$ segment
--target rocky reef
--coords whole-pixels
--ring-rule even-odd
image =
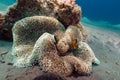
[[[17,3],[13,5],[9,8],[9,10],[5,16],[0,15],[3,18],[0,23],[0,38],[3,39],[12,40],[13,38],[13,45],[12,50],[13,62],[14,66],[19,67],[26,67],[33,66],[37,64],[42,71],[46,72],[50,72],[58,74],[62,76],[69,76],[74,72],[78,73],[80,75],[89,75],[92,71],[92,63],[96,64],[100,64],[100,61],[96,58],[94,53],[90,47],[85,41],[88,34],[87,33],[85,29],[80,22],[81,14],[81,10],[80,6],[77,5],[74,0],[17,0]]]
[[[38,63],[40,67],[43,71],[52,72],[56,73],[63,76],[67,76],[71,75],[73,71],[75,71],[79,73],[81,75],[89,75],[92,70],[92,64],[94,60],[98,60],[95,56],[93,52],[90,47],[83,42],[82,41],[82,34],[80,34],[80,29],[74,26],[69,26],[66,31],[64,27],[58,20],[57,20],[54,18],[42,16],[34,16],[32,17],[28,17],[21,20],[16,23],[15,24],[12,30],[13,32],[13,40],[14,38],[13,50],[12,54],[14,57],[14,66],[21,67],[26,67],[34,65],[36,63]],[[75,44],[73,44],[71,43],[75,40],[71,40],[74,39],[76,40],[76,38],[79,38]],[[96,64],[100,64],[96,61],[95,62]],[[62,35],[61,35],[62,33],[66,33]],[[60,40],[57,39],[58,36]],[[78,34],[77,32],[78,29]],[[74,47],[75,45],[75,49]],[[78,45],[78,49],[77,47]],[[46,33],[47,32],[49,33]],[[83,43],[80,43],[81,42]],[[81,47],[82,46],[84,47]]]
[[[2,15],[1,13],[0,15],[0,24],[1,24],[3,20]]]
[[[0,27],[0,39],[12,40],[13,39],[12,36],[12,28],[14,24],[14,23],[23,18],[33,16],[39,15],[40,16],[47,16],[56,18],[58,20],[66,27],[69,25],[70,25],[74,24],[79,23],[81,14],[81,8],[77,5],[75,4],[74,0],[66,0],[68,1],[62,0],[64,1],[60,0],[61,1],[57,0],[17,0],[17,2],[9,8],[8,12],[4,15],[4,19],[1,24]]]

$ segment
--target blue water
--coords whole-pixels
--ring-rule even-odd
[[[114,31],[120,33],[120,0],[76,0],[77,4],[81,6],[82,10],[82,18],[83,16],[82,21],[83,22],[90,24],[95,25],[99,27],[106,28],[104,29],[109,29]]]
[[[10,5],[14,3],[15,2],[17,1],[15,0],[0,0],[0,3],[7,5]]]
[[[118,30],[119,29],[120,31],[120,0],[76,0],[77,4],[81,6],[82,10],[82,22],[84,22],[94,25],[98,25],[104,27],[110,28],[114,29],[113,28]],[[3,11],[7,9],[6,5],[7,6],[8,6],[16,2],[16,0],[0,0],[0,11]]]
[[[120,22],[120,0],[77,0],[77,2],[80,6],[81,5],[83,13],[82,13],[84,17],[86,17],[92,20],[102,21],[100,20],[102,20],[110,22],[112,24],[119,24]]]

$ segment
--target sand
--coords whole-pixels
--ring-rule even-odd
[[[89,25],[85,23],[83,23],[83,24],[87,30],[89,35],[87,39],[87,42],[91,47],[95,53],[97,57],[101,62],[102,63],[98,66],[94,66],[93,69],[93,73],[89,76],[83,76],[73,75],[69,77],[66,77],[67,80],[120,80],[120,59],[119,61],[120,53],[120,35],[112,31],[103,29],[92,25]],[[13,67],[12,62],[11,64],[12,59],[11,52],[13,42],[0,41],[0,80],[32,80],[36,77],[42,74],[42,73],[38,66],[31,67],[25,68],[19,68]]]

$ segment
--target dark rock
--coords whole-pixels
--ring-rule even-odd
[[[7,63],[7,65],[13,65],[13,63]]]
[[[1,60],[0,59],[0,63],[5,63],[5,61]]]
[[[32,80],[67,80],[65,78],[61,76],[54,73],[43,73],[42,75],[38,76]]]
[[[119,65],[119,63],[117,62],[114,64]]]

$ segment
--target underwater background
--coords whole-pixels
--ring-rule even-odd
[[[69,77],[67,80],[108,80],[120,80],[120,59],[120,0],[76,0],[76,3],[81,6],[82,10],[82,16],[81,23],[83,24],[86,29],[88,33],[87,43],[88,43],[95,53],[95,54],[100,61],[102,63],[98,66],[94,66],[93,71],[93,73],[88,77]],[[2,60],[6,62],[0,63],[0,80],[30,80],[36,76],[38,76],[40,72],[39,68],[37,67],[26,69],[28,68],[19,68],[21,69],[16,68],[10,64],[11,58],[11,50],[13,43],[14,42],[8,42],[0,40],[0,54],[3,53],[5,53],[3,57],[0,56],[0,61],[2,58]],[[16,2],[16,0],[0,0],[0,13],[6,14],[7,10],[8,7]],[[17,77],[19,79],[14,79]]]
[[[113,29],[118,31],[118,28],[120,31],[120,0],[76,0],[77,4],[81,6],[82,10],[82,22],[88,23],[94,25],[101,26],[105,28]],[[4,12],[3,13],[8,9],[6,8],[17,1],[15,0],[0,0],[0,12]]]

